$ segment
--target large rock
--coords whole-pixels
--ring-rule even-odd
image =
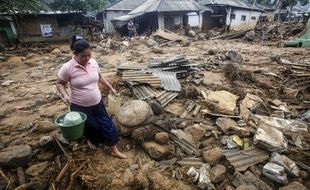
[[[143,145],[144,148],[148,154],[151,158],[158,161],[159,160],[161,160],[165,158],[168,154],[168,150],[163,146],[155,142],[145,142]]]
[[[278,188],[280,189],[278,190],[305,190],[309,189],[300,183],[298,182],[293,182],[288,185],[283,187]]]
[[[237,172],[236,172],[234,177],[232,181],[232,184],[236,187],[238,187],[242,185],[251,185],[257,188],[258,189],[268,190],[272,190],[272,189],[268,184],[263,181],[257,176],[252,173],[253,172],[247,171],[246,171],[243,176],[241,173]],[[254,190],[254,188],[251,188],[251,190],[253,189]]]
[[[169,141],[169,137],[168,133],[164,132],[159,132],[161,133],[157,133],[155,136],[155,139],[158,143],[163,144],[167,144]]]
[[[211,181],[215,183],[217,183],[225,179],[226,171],[226,167],[223,165],[217,165],[213,167],[212,166],[211,173]]]
[[[189,32],[189,36],[194,38],[194,36],[195,38],[197,34],[196,33],[194,30],[190,30]]]
[[[206,38],[205,35],[206,34],[200,33],[198,35],[198,40],[204,40]]]
[[[215,165],[223,158],[223,154],[221,148],[217,147],[209,150],[207,150],[202,153],[203,161],[208,163],[213,166],[214,165]]]
[[[240,186],[235,189],[238,190],[260,190],[257,188],[253,185],[240,185]]]
[[[139,100],[135,100],[126,103],[122,106],[118,115],[117,114],[117,119],[122,125],[130,127],[136,126],[142,124],[147,124],[144,122],[146,122],[151,118],[153,117],[153,113],[152,110],[148,104],[144,101]]]
[[[236,63],[237,63],[241,64],[243,61],[243,59],[241,55],[237,52],[233,50],[228,51],[225,55],[226,57],[226,59],[228,59]]]
[[[37,164],[33,165],[28,168],[27,169],[25,172],[26,174],[30,176],[35,177],[44,172],[49,165],[49,162],[44,162]]]
[[[250,31],[245,34],[245,38],[249,41],[253,41],[255,38],[255,33],[252,29],[252,31]]]
[[[206,132],[206,130],[202,127],[198,125],[194,125],[194,126],[187,127],[185,130],[185,132],[190,133],[193,138],[193,140],[200,141],[204,136]]]
[[[233,120],[229,118],[218,118],[216,121],[216,125],[227,135],[236,135],[244,137],[249,136],[250,136],[250,131],[248,129],[241,127],[239,127],[237,123]]]
[[[5,149],[3,149],[0,153],[0,165],[6,167],[14,168],[27,165],[31,158],[32,152],[32,148],[28,145],[18,145],[16,146],[9,147]]]

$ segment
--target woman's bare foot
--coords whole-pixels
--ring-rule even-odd
[[[128,157],[123,153],[121,153],[117,148],[115,144],[113,147],[112,145],[112,150],[111,155],[115,157],[122,158],[120,159],[125,159]]]
[[[98,149],[95,145],[90,142],[90,140],[87,140],[87,143],[90,149],[93,150],[97,150]]]

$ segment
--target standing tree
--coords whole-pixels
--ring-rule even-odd
[[[1,0],[0,3],[0,12],[8,13],[12,13],[24,11],[31,11],[36,12],[42,10],[47,10],[48,8],[46,5],[39,0]]]

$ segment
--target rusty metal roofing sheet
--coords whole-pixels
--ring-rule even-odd
[[[243,150],[236,149],[228,150],[223,150],[223,154],[224,154],[226,158],[234,167],[236,171],[244,171],[249,167],[256,164],[264,161],[268,159],[269,157],[269,152],[254,146],[253,146]]]
[[[136,85],[132,87],[134,95],[139,99],[141,100],[145,100],[155,98],[159,93],[159,91],[154,90],[148,85]]]
[[[128,82],[132,82],[143,83],[141,84],[146,83],[154,87],[160,87],[161,85],[161,81],[160,77],[154,76],[154,75],[150,73],[146,73],[141,71],[124,71],[122,76],[122,80],[124,80]]]

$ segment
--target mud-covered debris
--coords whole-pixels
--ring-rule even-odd
[[[31,159],[32,153],[32,148],[28,145],[17,145],[15,146],[9,147],[1,150],[0,155],[0,165],[4,167],[15,168],[20,166],[24,166],[28,164],[28,163]]]
[[[280,189],[278,190],[307,190],[309,189],[300,183],[298,182],[293,182],[288,185],[283,187],[278,188]]]
[[[234,177],[232,181],[232,183],[234,187],[238,187],[242,185],[252,185],[256,187],[258,189],[268,190],[272,190],[272,189],[268,184],[263,181],[258,177],[251,172],[250,171],[246,171],[243,176],[241,173],[237,172],[236,172]]]
[[[44,136],[40,138],[39,143],[42,148],[47,148],[51,147],[54,143],[55,145],[55,141],[53,137],[49,136]]]
[[[37,164],[33,165],[32,165],[26,169],[25,173],[30,176],[35,177],[44,172],[46,169],[50,164],[49,162],[44,162],[40,163]]]
[[[210,168],[211,168],[209,164],[204,164],[200,167],[199,172],[200,175],[199,176],[198,187],[201,189],[215,190],[215,188],[211,181],[210,174]]]
[[[141,144],[146,141],[148,141],[154,139],[155,135],[156,135],[156,131],[152,129],[152,126],[150,125],[145,125],[147,126],[140,127],[136,129],[133,130],[132,134],[132,138],[136,144]]]
[[[208,150],[203,151],[202,155],[203,159],[204,162],[208,163],[212,166],[216,165],[223,157],[224,156],[221,148],[218,147]]]
[[[9,86],[14,83],[16,82],[13,80],[7,80],[1,83],[2,86]]]
[[[288,182],[287,175],[286,175],[284,167],[281,166],[273,163],[267,163],[263,168],[263,174],[268,178],[271,180],[281,184],[287,184]]]
[[[253,185],[240,185],[240,186],[235,189],[237,190],[260,190],[258,188]]]
[[[194,167],[190,167],[190,168],[187,172],[187,174],[191,179],[194,183],[195,182],[199,179],[199,174],[200,176],[199,171],[199,170]]]
[[[146,45],[149,47],[153,47],[158,45],[158,43],[156,41],[151,38],[150,38],[146,41]]]
[[[254,41],[255,37],[255,31],[251,30],[252,31],[247,32],[244,37],[245,37],[246,40],[250,41]]]

